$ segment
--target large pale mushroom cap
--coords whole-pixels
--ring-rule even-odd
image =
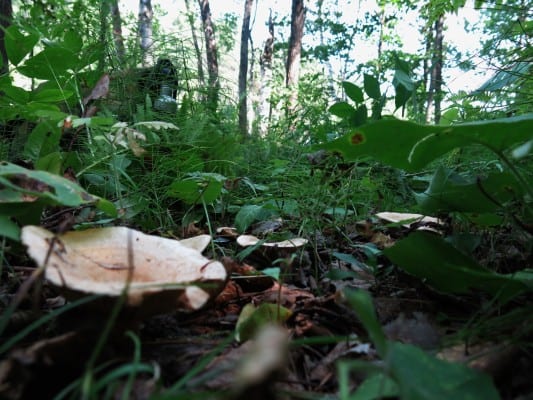
[[[181,241],[149,235],[126,227],[110,227],[68,232],[60,235],[56,235],[38,226],[25,226],[22,231],[21,240],[28,248],[28,253],[39,266],[45,266],[45,278],[52,284],[64,290],[67,297],[79,297],[91,294],[100,294],[106,297],[117,298],[128,287],[126,307],[140,308],[139,314],[147,315],[179,310],[195,310],[205,305],[212,295],[222,289],[227,277],[226,270],[220,262],[207,259],[201,253],[210,241],[209,234]]]

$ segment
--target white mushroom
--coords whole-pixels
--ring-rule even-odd
[[[140,314],[147,315],[177,310],[195,310],[206,304],[212,294],[222,289],[227,277],[226,270],[220,262],[207,259],[201,253],[210,241],[210,235],[205,235],[181,241],[149,235],[126,227],[110,227],[68,232],[60,235],[56,235],[39,226],[27,226],[22,229],[22,241],[28,248],[28,253],[39,267],[45,267],[45,278],[53,285],[64,290],[67,297],[78,297],[91,294],[98,294],[116,299],[127,287],[126,307],[142,307]]]

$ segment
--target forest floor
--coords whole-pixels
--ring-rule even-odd
[[[96,398],[121,398],[127,387],[131,399],[160,398],[196,398],[255,399],[338,398],[340,385],[337,364],[339,360],[368,361],[380,366],[378,355],[357,315],[343,297],[345,288],[369,290],[378,318],[388,339],[417,346],[445,360],[465,363],[491,376],[503,399],[533,399],[533,349],[526,343],[512,341],[513,333],[520,325],[533,323],[531,314],[524,313],[511,320],[497,320],[506,311],[495,307],[484,313],[491,298],[481,292],[458,296],[438,292],[390,264],[379,252],[407,234],[412,228],[392,227],[377,219],[343,227],[339,230],[316,232],[305,248],[292,255],[256,250],[241,261],[235,256],[241,250],[230,233],[215,237],[220,254],[210,255],[222,259],[231,276],[223,290],[209,306],[193,313],[173,313],[155,316],[133,324],[117,319],[95,361],[93,388]],[[0,397],[7,399],[32,398],[52,398],[72,384],[81,388],[84,384],[80,377],[86,376],[86,361],[93,357],[110,315],[104,313],[99,321],[86,321],[82,309],[75,308],[27,332],[15,346],[4,350],[0,364]],[[2,338],[4,344],[52,311],[65,307],[65,299],[53,288],[44,282],[39,288],[28,290],[18,309],[11,317]],[[20,257],[13,257],[11,267],[4,268],[0,290],[0,300],[4,309],[24,288],[24,282],[36,269],[20,247]],[[241,342],[232,339],[242,310],[247,304],[271,304],[289,311],[283,318],[283,330],[268,325],[268,317],[254,322],[248,330],[240,329]],[[501,264],[517,262],[531,266],[531,256],[517,252],[507,243],[504,249],[490,248],[486,242],[477,250],[481,259],[489,253]],[[532,300],[530,296],[517,299],[504,307],[518,310],[531,309]],[[356,390],[369,370],[362,369],[359,373],[350,375],[348,390]],[[281,259],[281,279],[259,273]],[[127,365],[130,373],[111,375],[122,365]],[[151,372],[133,368],[134,364],[152,366]],[[139,343],[123,334],[132,331]],[[364,251],[370,248],[378,249],[374,256]],[[74,390],[63,398],[74,398]]]

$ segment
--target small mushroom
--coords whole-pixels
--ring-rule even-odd
[[[406,222],[401,225],[406,228],[411,228],[414,223],[418,224],[417,230],[424,230],[433,232],[437,233],[441,233],[439,229],[444,227],[444,222],[438,218],[412,213],[383,212],[379,213],[375,214],[375,216],[385,221],[393,223],[401,223],[404,221]]]
[[[22,229],[22,241],[27,247],[28,253],[38,266],[45,268],[45,277],[48,282],[62,290],[69,300],[93,294],[103,295],[99,306],[109,307],[109,300],[115,300],[127,289],[126,299],[124,307],[133,311],[135,315],[143,317],[173,311],[190,311],[199,309],[207,303],[211,296],[217,294],[223,287],[227,278],[227,272],[220,262],[207,259],[201,253],[211,240],[208,234],[180,241],[146,234],[126,227],[110,227],[68,232],[59,236],[39,226],[27,226]]]
[[[258,247],[253,250],[253,254],[259,256],[265,261],[269,263],[276,259],[288,257],[307,244],[309,240],[302,238],[293,238],[276,242],[264,242],[252,235],[242,235],[237,238],[237,243],[242,247],[252,247],[250,246]]]
[[[303,238],[294,238],[276,242],[265,242],[260,245],[267,247],[277,248],[284,249],[296,249],[301,247],[308,243],[308,240]],[[259,243],[260,239],[252,235],[242,235],[237,238],[237,242],[240,246],[244,247],[253,246]]]

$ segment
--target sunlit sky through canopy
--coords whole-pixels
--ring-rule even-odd
[[[465,20],[474,25],[479,22],[479,11],[474,9],[474,1],[469,0],[466,4],[457,14],[448,14],[445,23],[445,44],[453,46],[463,54],[467,53],[476,54],[476,50],[480,47],[480,36],[465,31]],[[257,0],[254,4],[251,29],[254,46],[261,48],[267,33],[266,22],[271,8],[273,16],[278,22],[282,17],[290,18],[291,0]],[[455,67],[449,62],[444,72],[447,91],[454,93],[460,90],[472,91],[480,86],[490,75],[484,62],[474,56],[472,60],[477,67],[476,71],[465,72]],[[424,46],[417,24],[417,12],[413,11],[400,18],[396,27],[396,32],[402,40],[402,51],[415,54],[423,52]],[[236,14],[239,19],[235,33],[236,46],[232,58],[238,60],[241,22],[244,5],[244,0],[211,0],[210,4],[213,17],[215,21],[222,18],[226,12]],[[349,23],[362,18],[367,11],[373,12],[379,10],[376,1],[366,0],[338,0],[337,4],[342,13],[341,21]],[[161,9],[166,15],[156,15],[163,28],[171,33],[177,16],[185,11],[183,0],[152,0],[152,5]],[[376,57],[377,53],[377,47],[375,39],[367,42],[359,41],[353,51],[353,57],[354,65],[364,63]],[[139,4],[139,0],[119,0],[123,15],[130,13],[137,16]],[[276,31],[277,40],[289,38],[289,27],[284,30]],[[198,9],[197,1],[191,0],[191,6],[194,10]],[[237,77],[225,76],[224,78],[235,81]],[[304,41],[304,48],[307,40],[312,42],[313,38],[306,37]],[[236,74],[236,68],[228,69]]]

